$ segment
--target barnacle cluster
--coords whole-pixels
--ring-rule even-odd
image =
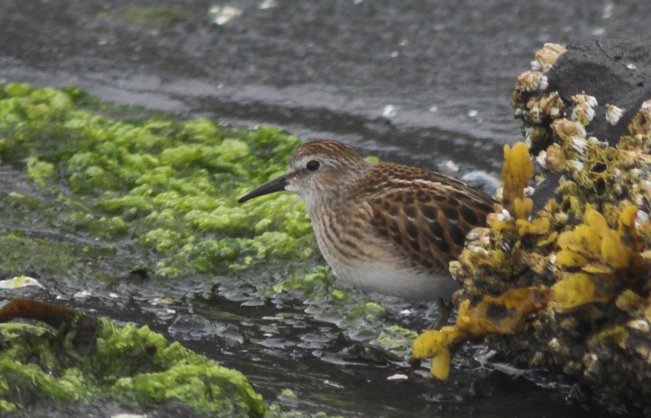
[[[628,124],[628,131],[615,146],[589,135],[586,127],[597,117],[619,119],[621,114],[611,106],[602,106],[588,93],[575,94],[565,103],[557,91],[546,91],[545,74],[564,48],[548,44],[536,55],[547,57],[544,64],[518,78],[513,96],[516,115],[524,121],[525,142],[505,150],[502,202],[488,218],[487,227],[473,230],[459,259],[450,264],[450,272],[464,287],[454,296],[460,311],[455,325],[421,334],[414,342],[413,355],[417,358],[432,358],[432,374],[445,379],[449,371],[450,349],[464,340],[485,336],[492,347],[521,365],[560,370],[600,397],[621,401],[634,408],[651,409],[651,221],[651,100],[644,102]],[[546,202],[537,202],[523,193],[527,183],[535,185],[546,177],[556,182],[554,196]],[[534,156],[536,175],[532,168],[529,153]]]

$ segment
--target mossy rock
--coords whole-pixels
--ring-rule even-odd
[[[285,170],[290,154],[300,144],[299,140],[277,129],[262,127],[255,130],[226,129],[205,118],[177,122],[172,116],[145,118],[138,112],[121,116],[138,120],[116,120],[102,115],[115,112],[115,107],[101,103],[77,89],[36,88],[26,84],[10,84],[0,88],[0,159],[34,182],[29,192],[15,190],[0,201],[0,207],[11,222],[13,216],[19,221],[32,212],[44,224],[91,240],[98,238],[115,244],[114,248],[137,256],[158,279],[201,274],[223,275],[259,267],[267,271],[318,258],[308,217],[300,200],[291,194],[262,198],[253,205],[238,205],[237,200],[243,193]],[[25,264],[22,251],[0,243],[7,251],[4,256]],[[15,242],[15,234],[6,238]],[[28,271],[40,271],[37,265]]]
[[[263,400],[252,388],[244,375],[237,371],[224,367],[202,355],[197,354],[151,330],[147,326],[141,327],[132,324],[117,325],[104,318],[98,320],[74,314],[71,320],[59,323],[59,330],[42,323],[8,322],[0,325],[0,412],[8,413],[43,403],[74,402],[86,403],[94,400],[116,400],[120,403],[154,411],[160,405],[170,401],[187,406],[194,411],[212,416],[262,416],[265,411]],[[43,304],[29,302],[30,309],[44,309],[48,319],[66,311]]]

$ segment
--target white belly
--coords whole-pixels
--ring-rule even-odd
[[[431,273],[424,269],[414,268],[398,248],[384,238],[366,233],[363,240],[348,236],[348,240],[354,240],[357,246],[363,247],[361,253],[355,254],[347,250],[347,246],[340,242],[334,243],[323,238],[339,239],[338,233],[348,227],[340,224],[337,233],[332,227],[327,225],[330,220],[327,213],[322,214],[315,210],[310,210],[310,205],[308,205],[316,238],[320,251],[338,279],[347,282],[364,291],[396,296],[409,300],[436,301],[440,298],[449,299],[453,292],[461,286],[452,279],[446,269],[438,273]]]
[[[394,265],[389,265],[379,262],[366,262],[355,268],[342,264],[329,263],[338,279],[348,282],[356,287],[365,291],[397,296],[409,300],[419,300],[436,301],[440,298],[449,299],[452,293],[460,287],[447,273],[421,273],[409,268],[398,268]]]
[[[399,260],[389,252],[377,253],[373,260],[352,260],[348,254],[341,254],[321,240],[317,233],[317,242],[322,254],[338,279],[349,283],[366,292],[397,296],[409,300],[436,301],[440,298],[449,299],[453,292],[461,286],[445,271],[434,273],[420,271],[404,265],[404,260]]]

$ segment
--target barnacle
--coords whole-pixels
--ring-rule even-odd
[[[512,104],[514,108],[520,103],[525,103],[530,96],[534,93],[544,91],[548,86],[548,78],[542,71],[528,71],[521,74],[517,79],[512,95]]]
[[[585,94],[578,94],[571,97],[572,101],[574,105],[571,115],[572,119],[580,123],[584,126],[586,126],[591,122],[595,115],[595,111],[594,109],[598,104],[596,97]]]
[[[553,144],[546,149],[545,162],[546,168],[555,173],[560,173],[563,169],[565,165],[566,159],[561,147],[557,144]]]
[[[566,52],[566,48],[560,44],[550,43],[545,43],[543,47],[535,52],[534,59],[531,63],[532,70],[539,71],[548,72],[560,56],[561,55]]]
[[[565,119],[557,119],[552,122],[551,128],[556,137],[565,142],[570,140],[574,138],[586,138],[586,133],[585,128],[582,124]]]
[[[523,191],[534,172],[525,145],[506,147],[502,175],[504,183],[502,203],[487,219],[487,227],[474,230],[478,238],[451,265],[450,273],[464,286],[453,298],[459,307],[459,316],[454,326],[424,333],[414,344],[414,357],[433,357],[432,372],[441,379],[448,375],[451,349],[469,338],[486,337],[492,348],[509,355],[515,363],[560,370],[610,396],[633,400],[647,406],[651,390],[651,262],[651,100],[646,101],[628,123],[628,132],[616,144],[613,138],[588,137],[586,126],[596,117],[605,117],[605,112],[595,113],[596,100],[588,94],[574,95],[569,106],[553,105],[555,92],[536,93],[534,82],[540,75],[528,72],[518,79],[512,95],[517,117],[523,120],[527,144],[543,172],[554,172],[558,181],[554,196],[539,211]],[[612,122],[618,110],[610,108]],[[533,298],[515,298],[519,293]]]
[[[534,124],[540,124],[559,117],[561,116],[565,106],[558,93],[555,92],[541,97],[535,96],[529,99],[526,105],[528,111],[524,115],[528,120],[530,122]]]
[[[524,121],[525,140],[534,156],[547,147],[554,141],[548,126],[551,120],[563,117],[566,106],[558,93],[554,91],[548,92],[549,83],[546,74],[560,56],[566,52],[566,48],[557,44],[547,43],[537,51],[531,65],[533,71],[524,72],[517,79],[512,95],[512,105],[515,110],[515,116]]]
[[[628,130],[633,137],[639,135],[648,137],[648,136],[651,131],[651,99],[642,103],[640,110],[631,120],[628,126]],[[648,140],[647,143],[648,146]]]
[[[524,92],[528,92],[541,91],[546,89],[548,85],[548,81],[546,76],[542,72],[536,71],[528,71],[521,74],[517,79],[516,83],[515,90]]]
[[[606,119],[610,125],[616,125],[619,121],[620,119],[623,115],[625,110],[621,108],[611,104],[607,104],[606,107],[607,108],[606,113]]]

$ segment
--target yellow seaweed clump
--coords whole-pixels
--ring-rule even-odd
[[[579,267],[587,271],[610,272],[614,269],[622,269],[628,266],[634,256],[634,251],[622,243],[619,232],[610,228],[604,216],[588,204],[584,214],[584,223],[569,231],[562,233],[558,239],[558,244],[561,249],[557,254],[557,265],[562,268],[569,267]],[[622,226],[626,225],[634,231],[634,225],[630,223],[630,216],[633,215],[633,220],[637,209],[633,206],[627,206],[620,217],[623,232],[628,231]]]
[[[552,71],[551,66],[536,62],[534,72],[525,72],[516,82],[512,98],[516,117],[522,120],[525,139],[537,165],[536,184],[542,185],[533,196],[536,204],[522,193],[534,171],[527,168],[528,155],[515,147],[506,149],[502,175],[504,183],[502,207],[488,215],[487,227],[474,229],[467,239],[466,247],[457,260],[450,263],[450,272],[464,287],[453,297],[459,308],[459,317],[455,324],[440,331],[426,331],[414,344],[414,357],[432,357],[432,373],[442,379],[448,375],[450,353],[466,339],[483,338],[495,350],[517,365],[560,371],[601,398],[624,403],[630,412],[643,411],[647,417],[651,412],[651,100],[646,100],[628,123],[628,133],[620,137],[619,132],[610,130],[613,103],[597,103],[600,91],[573,93],[545,89],[545,72]],[[543,295],[537,304],[510,298],[518,308],[497,308],[493,294],[499,299],[518,293],[530,294],[532,288]],[[549,51],[554,58],[565,51]],[[537,210],[543,199],[549,199],[541,210]],[[499,318],[507,320],[500,327],[496,322]],[[601,125],[591,125],[596,119]]]
[[[493,233],[500,236],[493,237],[498,241],[505,241],[512,249],[514,243],[521,237],[529,235],[544,236],[551,232],[552,224],[548,216],[541,216],[531,219],[534,203],[532,199],[524,196],[524,189],[532,178],[534,170],[527,145],[519,141],[511,149],[508,145],[504,147],[504,162],[501,175],[503,181],[502,204],[506,211],[499,212],[489,215],[487,220]]]
[[[505,159],[502,170],[503,190],[502,207],[496,205],[497,211],[488,215],[487,220],[488,228],[476,228],[473,233],[468,236],[466,248],[459,257],[458,261],[450,262],[450,272],[456,280],[464,283],[464,290],[456,296],[476,300],[485,293],[498,295],[512,288],[514,284],[524,287],[531,285],[530,273],[543,273],[547,268],[549,263],[546,258],[527,252],[528,247],[548,246],[555,241],[557,233],[553,228],[553,213],[559,208],[552,200],[545,209],[532,218],[533,206],[533,199],[524,196],[524,190],[533,175],[533,166],[526,144],[519,142],[512,147],[506,146],[504,150]],[[517,277],[516,282],[503,281],[503,277]],[[476,284],[481,289],[475,293]]]
[[[644,102],[628,124],[628,133],[620,137],[606,127],[590,126],[595,120],[608,119],[608,103],[599,104],[591,94],[599,95],[599,91],[570,95],[543,89],[529,71],[517,80],[513,95],[516,114],[524,123],[523,130],[529,149],[524,144],[505,148],[502,176],[504,184],[502,206],[487,217],[487,227],[474,229],[467,237],[466,247],[457,260],[450,263],[450,274],[464,286],[453,297],[460,315],[454,325],[435,331],[426,331],[414,342],[413,355],[418,358],[432,357],[432,373],[441,379],[448,376],[451,352],[466,339],[483,338],[495,350],[517,365],[560,371],[602,398],[624,403],[634,409],[651,413],[651,99]],[[531,199],[523,193],[534,172],[528,153],[533,153],[537,168],[535,182],[540,186]],[[542,199],[549,199],[541,210]]]
[[[550,293],[548,289],[535,287],[529,288],[518,288],[508,291],[497,297],[486,295],[476,306],[471,306],[470,300],[465,300],[460,304],[457,319],[455,325],[444,327],[440,330],[430,330],[423,333],[415,339],[412,349],[412,356],[417,359],[431,358],[431,374],[440,380],[448,379],[451,359],[451,352],[457,344],[463,341],[484,336],[488,334],[512,334],[518,330],[526,316],[546,306],[549,300]]]
[[[512,148],[508,145],[504,145],[504,162],[502,171],[503,187],[503,203],[510,213],[518,219],[526,219],[530,213],[534,203],[528,198],[524,198],[524,189],[533,175],[533,165],[529,156],[529,151],[527,145],[521,142],[517,142]]]
[[[626,206],[621,212],[618,223],[618,230],[611,229],[604,216],[588,204],[584,214],[584,223],[569,231],[563,232],[559,237],[557,243],[560,249],[556,255],[556,264],[561,271],[581,271],[563,278],[553,285],[553,300],[560,309],[572,309],[587,303],[598,301],[608,301],[616,296],[622,285],[619,276],[634,278],[642,262],[639,252],[641,245],[638,239],[634,221],[638,209],[632,205]],[[621,270],[631,270],[627,273],[620,272]]]

